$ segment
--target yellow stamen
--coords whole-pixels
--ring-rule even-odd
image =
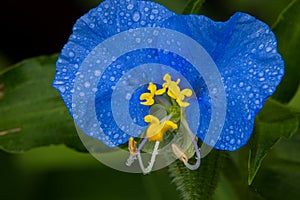
[[[130,137],[129,139],[128,148],[132,156],[135,156],[136,154],[137,149],[136,146],[136,142],[133,137]]]
[[[169,120],[165,121],[161,123],[158,118],[152,115],[148,115],[144,117],[144,121],[149,123],[150,124],[147,129],[146,134],[150,142],[155,141],[162,141],[163,135],[169,130],[173,130],[178,128],[177,124]]]
[[[153,100],[157,87],[156,89],[156,85],[150,82],[148,87],[147,89],[151,92],[149,93],[144,93],[140,96],[140,100],[146,100],[143,102],[139,102],[143,105],[153,105],[154,103],[154,98]]]
[[[176,101],[179,105],[181,107],[186,107],[190,104],[188,103],[183,101],[185,97],[189,97],[192,95],[192,91],[189,89],[184,89],[181,91],[180,87],[177,85],[180,83],[180,79],[177,79],[177,81],[172,81],[171,76],[168,74],[166,74],[163,79],[164,80],[166,81],[163,85],[164,90],[166,90],[166,88],[168,88],[168,92],[167,93],[171,98],[176,99]]]
[[[155,95],[163,95],[166,91],[168,95],[169,96],[176,100],[176,101],[180,107],[185,107],[189,106],[189,102],[184,102],[185,97],[189,97],[192,95],[192,91],[189,89],[183,89],[182,91],[178,85],[180,83],[180,79],[177,79],[177,81],[172,81],[172,79],[170,75],[169,74],[165,74],[163,78],[164,82],[161,89],[157,90],[157,89],[156,85],[150,82],[148,88],[149,92],[151,93],[144,93],[140,96],[140,100],[146,100],[142,102],[139,102],[143,105],[151,106],[155,103],[154,99]]]

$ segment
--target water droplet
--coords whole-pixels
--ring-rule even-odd
[[[81,97],[85,96],[84,92],[80,92],[79,94]]]
[[[263,77],[264,76],[264,72],[259,72],[258,75],[259,77]]]
[[[90,83],[89,82],[85,82],[84,85],[84,87],[88,88],[89,86],[90,88]]]
[[[115,134],[114,136],[114,140],[115,139],[119,137],[119,134]]]
[[[242,83],[241,81],[239,84],[239,87],[243,87],[244,85],[243,81]]]
[[[113,81],[111,82],[115,81],[115,77],[111,76],[113,77],[110,77],[110,81]]]
[[[131,96],[131,94],[129,93],[127,93],[125,98],[126,100],[130,100]]]
[[[70,57],[74,57],[75,55],[76,54],[72,51],[70,51],[69,54]]]
[[[216,94],[217,92],[217,88],[213,88],[212,90],[212,94]]]
[[[104,6],[104,8],[108,9],[109,8],[109,4],[107,2]]]
[[[60,85],[65,83],[62,81],[55,81],[54,84],[56,85]]]
[[[59,89],[63,94],[65,91],[66,90],[64,86],[60,86]]]
[[[154,36],[158,36],[159,32],[156,30],[154,30],[153,33]]]
[[[266,52],[269,52],[273,49],[271,47],[267,47],[266,50]]]
[[[140,13],[138,12],[134,12],[133,17],[132,18],[134,22],[138,22],[140,19]]]
[[[264,81],[266,79],[263,77],[258,79],[260,80],[258,81]]]
[[[95,70],[94,75],[96,76],[100,76],[101,75],[101,71],[99,70]]]
[[[251,120],[251,116],[252,118],[251,114],[248,114],[247,119],[250,120]]]
[[[141,41],[141,38],[137,38],[134,40],[138,43],[142,42]]]
[[[133,4],[129,4],[127,7],[128,10],[131,10],[135,7],[134,6]]]
[[[89,27],[92,28],[96,27],[95,26],[95,24],[94,23],[90,23]]]
[[[150,18],[152,20],[156,17],[154,15],[150,15],[149,19]]]
[[[152,12],[152,13],[157,14],[158,14],[159,11],[157,9],[153,9]]]
[[[259,50],[263,49],[264,45],[262,44],[260,45],[259,46],[258,48],[261,49]]]
[[[268,85],[263,85],[262,87],[263,89],[267,89],[268,87]]]
[[[251,86],[247,86],[246,89],[246,91],[250,91],[251,90]]]
[[[235,139],[231,139],[230,142],[230,144],[234,144],[235,143]]]

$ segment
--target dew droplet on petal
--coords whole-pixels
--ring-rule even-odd
[[[59,89],[63,94],[66,90],[64,86],[60,86]]]
[[[113,81],[111,82],[115,81],[115,77],[110,77],[110,81]]]
[[[267,89],[268,87],[268,85],[263,85],[262,87],[263,89]]]
[[[138,22],[140,19],[140,13],[138,12],[134,12],[133,17],[132,18],[134,22]]]
[[[101,75],[101,71],[99,70],[95,70],[94,75],[96,76],[100,76]]]
[[[150,18],[152,20],[156,17],[154,15],[150,15],[149,19]]]
[[[135,7],[134,6],[133,4],[129,4],[127,7],[128,10],[131,10]]]
[[[89,82],[85,82],[84,85],[86,88],[90,87],[90,83]]]
[[[131,94],[129,93],[127,93],[125,98],[126,100],[130,100],[131,96]]]
[[[234,144],[235,143],[235,139],[231,139],[230,142],[230,144]]]
[[[269,52],[273,49],[271,47],[267,47],[266,50],[266,52]]]
[[[85,96],[84,92],[80,92],[79,94],[81,97]]]
[[[258,75],[259,77],[263,77],[264,76],[264,72],[259,72]]]
[[[70,51],[69,54],[70,57],[74,57],[75,55],[76,54],[72,51]]]
[[[264,45],[262,44],[260,45],[259,46],[258,48],[261,49],[259,50],[263,49]]]
[[[138,43],[142,42],[141,41],[141,38],[137,38],[134,40]]]

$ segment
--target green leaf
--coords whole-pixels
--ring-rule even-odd
[[[300,193],[300,156],[300,132],[298,131],[291,139],[286,141],[284,140],[274,147],[265,160],[256,178],[251,186],[253,188],[262,196],[266,199],[278,200],[285,199],[291,200],[295,200],[299,199]]]
[[[247,181],[248,173],[248,166],[247,162],[249,153],[248,145],[243,147],[237,151],[233,152],[227,152],[225,158],[223,162],[221,181],[217,187],[226,187],[226,194],[231,193],[232,198],[229,199],[233,200],[237,200],[244,199],[251,200],[263,200],[259,194],[255,192],[252,188],[248,187]],[[215,198],[216,199],[221,194],[217,194]],[[217,188],[216,192],[219,192],[220,189]],[[221,197],[220,200],[224,200]]]
[[[250,185],[255,177],[260,167],[263,160],[272,147],[278,142],[281,138],[288,139],[297,131],[298,127],[298,119],[294,114],[288,107],[281,104],[273,100],[268,100],[264,106],[262,110],[258,115],[255,120],[255,125],[254,132],[250,140],[250,143],[249,168],[248,184]]]
[[[206,1],[204,0],[189,0],[186,5],[184,9],[183,14],[199,14],[201,10],[201,8],[203,4]]]
[[[300,114],[300,84],[296,93],[292,99],[288,104],[288,105],[291,109],[293,111],[296,113]]]
[[[22,152],[30,149],[36,147],[54,144],[65,144],[69,146],[83,151],[84,148],[76,132],[73,121],[69,115],[63,102],[57,92],[52,86],[52,82],[55,72],[55,63],[58,57],[56,56],[45,56],[26,60],[4,71],[0,72],[1,97],[0,102],[0,149],[10,152]]]
[[[285,62],[285,75],[275,94],[274,93],[274,98],[282,102],[288,102],[293,96],[297,89],[300,84],[300,59],[299,55],[300,37],[300,4],[299,0],[293,0],[289,5],[280,15],[276,23],[275,24],[273,29],[277,37],[278,41],[279,52],[281,53]]]
[[[208,200],[213,198],[213,194],[218,184],[220,171],[222,165],[223,155],[220,151],[214,150],[208,155],[201,160],[201,167],[197,170],[193,171],[185,167],[185,166],[181,161],[177,161],[170,165],[169,168],[170,177],[172,178],[172,182],[175,184],[177,189],[184,200],[191,200],[204,199]]]

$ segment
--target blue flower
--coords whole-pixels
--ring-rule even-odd
[[[131,137],[138,137],[149,127],[144,117],[151,114],[151,106],[141,104],[140,96],[146,93],[150,94],[142,97],[150,101],[156,95],[147,89],[149,83],[155,82],[158,90],[164,88],[164,76],[169,73],[174,81],[181,79],[179,92],[183,87],[193,91],[194,96],[188,100],[190,105],[184,109],[184,117],[176,121],[174,117],[177,111],[172,102],[172,94],[165,93],[163,99],[155,102],[165,101],[163,105],[170,104],[173,109],[171,119],[179,125],[186,121],[190,126],[185,128],[192,132],[205,143],[217,149],[233,151],[246,144],[253,130],[254,119],[268,97],[273,94],[284,73],[284,64],[280,55],[277,51],[277,43],[274,35],[266,24],[245,13],[236,13],[227,22],[215,22],[205,16],[191,15],[177,15],[159,4],[148,1],[120,1],[106,0],[97,7],[91,10],[77,21],[68,42],[64,47],[57,62],[57,71],[53,85],[60,93],[70,113],[78,127],[86,134],[101,141],[109,147],[116,147],[129,141],[132,155],[136,151],[135,142]],[[184,160],[184,150],[173,144],[173,152]]]

